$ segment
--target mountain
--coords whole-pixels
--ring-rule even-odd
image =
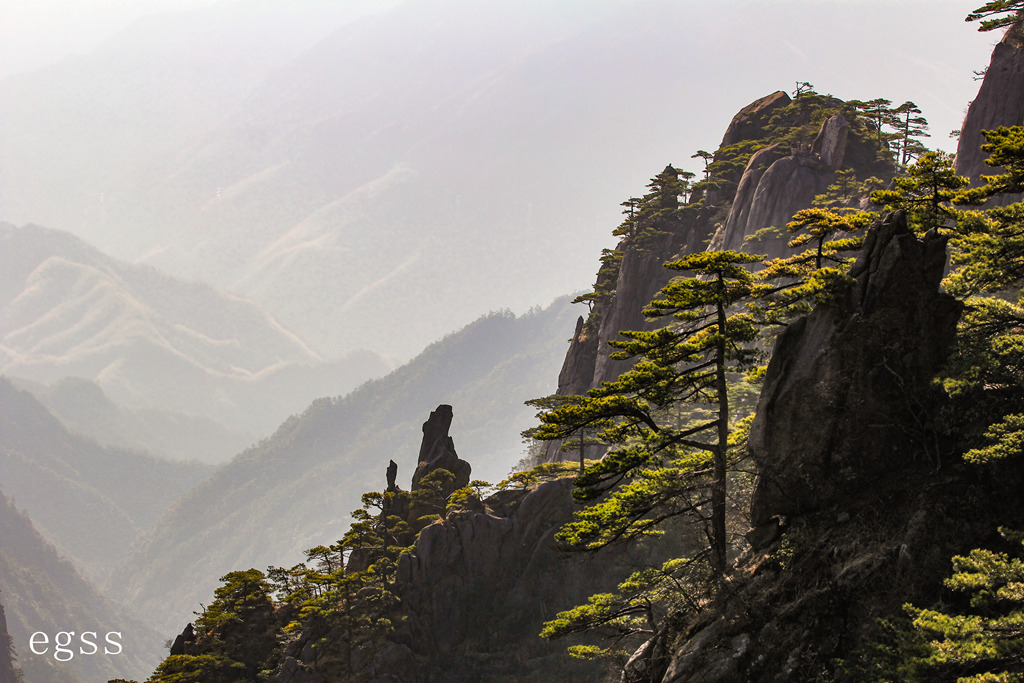
[[[161,519],[126,555],[107,583],[168,632],[179,630],[222,574],[242,566],[262,567],[301,559],[303,550],[340,536],[351,521],[348,513],[359,506],[361,494],[379,487],[381,471],[393,457],[407,473],[414,469],[422,417],[442,401],[457,407],[455,428],[461,452],[474,457],[473,479],[500,480],[524,454],[519,432],[527,426],[533,411],[522,404],[527,399],[552,393],[552,380],[565,349],[564,333],[573,315],[565,298],[547,308],[518,317],[508,313],[491,314],[429,346],[414,360],[381,379],[371,381],[342,398],[319,398],[303,414],[290,418],[271,436],[243,453],[177,501]]]
[[[31,394],[17,389],[5,378],[0,378],[0,489],[25,509],[41,532],[67,556],[72,558],[94,581],[99,581],[121,557],[138,534],[152,525],[173,501],[211,473],[211,466],[162,460],[145,453],[104,446],[64,428]]]
[[[54,548],[43,540],[30,521],[7,497],[0,493],[0,592],[8,627],[26,683],[86,683],[113,678],[140,678],[152,670],[161,654],[162,638],[138,618],[99,594],[92,584],[82,577],[71,562],[57,554]],[[57,633],[75,632],[70,657],[63,652],[55,662]],[[29,643],[30,635],[43,631],[51,644],[44,654],[33,654]],[[92,648],[81,640],[82,632],[95,632],[96,652],[90,655]],[[109,633],[120,633],[109,637],[121,645],[120,651],[105,639]]]
[[[9,378],[15,386],[31,393],[69,430],[91,438],[100,443],[131,450],[144,450],[156,455],[183,461],[197,460],[209,464],[223,463],[252,443],[254,439],[247,433],[232,431],[210,418],[151,408],[132,408],[113,403],[96,382],[78,377],[65,377],[50,386],[17,378]]]
[[[601,0],[524,3],[511,0],[474,4],[454,0],[413,0],[367,14],[298,49],[260,24],[249,43],[236,44],[255,21],[226,11],[193,15],[194,26],[182,16],[138,25],[95,53],[0,85],[0,133],[9,141],[0,152],[0,183],[5,188],[4,217],[19,222],[33,221],[75,232],[118,258],[149,263],[180,276],[201,279],[259,302],[322,355],[333,357],[362,347],[404,359],[486,311],[508,306],[517,311],[583,285],[620,208],[607,197],[626,199],[655,168],[683,163],[708,141],[697,134],[765,89],[768,66],[806,79],[823,70],[846,91],[858,90],[836,65],[859,46],[852,34],[824,31],[801,3],[722,9],[713,3]],[[861,57],[881,97],[939,77],[928,70],[909,79],[879,54]],[[914,10],[897,5],[871,27],[871,41],[911,50],[906,32],[886,38]],[[784,22],[794,41],[738,40],[770,20]],[[838,24],[863,30],[863,13],[852,7],[839,9]],[[950,91],[953,66],[915,100]]]
[[[40,382],[53,382],[72,375],[94,380],[114,402],[135,407],[152,407],[215,419],[231,429],[252,435],[271,431],[281,420],[324,392],[343,391],[389,368],[387,363],[370,352],[357,352],[339,360],[325,361],[260,307],[250,301],[216,291],[208,285],[180,280],[149,267],[124,263],[102,253],[68,233],[30,225],[19,228],[0,223],[0,372]]]

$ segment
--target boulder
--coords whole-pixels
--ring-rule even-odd
[[[189,646],[194,642],[195,637],[192,623],[188,623],[181,633],[177,635],[170,649],[169,655],[182,655],[191,654]]]
[[[774,112],[778,109],[789,105],[792,101],[785,91],[776,91],[753,102],[742,109],[733,117],[722,139],[721,146],[728,146],[744,140],[758,139],[764,136],[764,128]]]

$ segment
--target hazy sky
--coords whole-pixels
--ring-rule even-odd
[[[166,11],[183,10],[220,3],[225,0],[0,0],[0,78],[15,73],[33,69],[72,53],[88,52],[103,40],[142,16]]]
[[[959,118],[965,102],[962,68],[958,75],[950,67],[971,62],[983,68],[995,36],[977,33],[974,25],[956,26],[968,12],[983,3],[977,0],[752,0],[677,0],[706,15],[709,6],[724,17],[721,25],[710,29],[722,32],[727,41],[730,26],[753,42],[779,41],[808,63],[808,73],[827,65],[830,71],[827,81],[840,97],[861,95],[840,92],[836,85],[848,79],[846,71],[864,73],[864,61],[877,63],[879,59],[907,60],[911,71],[917,69],[934,74],[948,69],[951,85],[948,93],[936,91],[920,97],[932,101],[926,113],[933,121],[933,131],[948,132],[947,120]],[[236,2],[240,0],[0,0],[0,78],[19,72],[30,71],[71,54],[83,54],[144,15]],[[831,33],[842,32],[848,41],[850,33],[861,33],[869,58],[837,63],[833,55],[809,53],[807,43],[827,44]],[[773,25],[744,26],[742,20],[748,10],[766,6],[779,6],[779,20]],[[807,36],[808,25],[792,25],[793,6],[804,9],[819,36]],[[940,50],[925,51],[920,48],[938,35],[943,44]],[[350,0],[287,0],[294,2],[337,4]],[[854,25],[849,22],[849,10],[855,9],[859,19],[871,17]],[[898,5],[900,26],[894,30],[891,13]],[[906,22],[908,7],[913,7],[919,21]],[[286,0],[246,0],[243,4],[282,1]],[[758,71],[771,70],[771,65],[751,65]],[[933,137],[932,145],[948,147]],[[781,85],[791,85],[784,76]],[[542,0],[521,0],[525,4]]]

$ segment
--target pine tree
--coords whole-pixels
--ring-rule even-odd
[[[894,189],[874,191],[871,195],[871,201],[876,204],[907,211],[909,225],[918,233],[923,233],[933,228],[951,227],[960,213],[950,204],[968,184],[968,178],[954,174],[952,156],[944,152],[927,152],[908,168],[906,175],[894,179]]]
[[[977,8],[966,17],[965,21],[981,21],[979,31],[990,31],[1012,25],[1019,21],[1024,13],[1024,3],[1020,0],[992,0],[981,7]]]
[[[981,132],[987,141],[980,148],[990,155],[984,162],[991,166],[1002,168],[1003,172],[995,175],[982,175],[984,185],[964,191],[957,196],[956,202],[966,204],[982,204],[992,197],[1002,194],[1018,194],[1024,191],[1024,125],[1023,126],[1001,127],[995,130]]]
[[[914,102],[906,101],[892,111],[894,118],[893,128],[895,128],[896,136],[894,142],[898,163],[905,166],[913,159],[919,157],[927,151],[918,138],[931,136],[926,132],[929,126],[926,119],[921,116],[922,112]]]
[[[732,426],[726,373],[752,366],[758,353],[750,346],[759,334],[749,313],[730,313],[730,308],[750,298],[755,282],[745,265],[759,261],[759,257],[725,250],[692,255],[665,265],[674,270],[691,273],[692,277],[678,278],[665,287],[644,313],[652,318],[672,318],[676,324],[653,331],[623,331],[626,341],[613,342],[619,358],[637,358],[639,362],[613,382],[607,382],[577,400],[539,414],[542,424],[529,433],[539,439],[565,439],[585,428],[602,429],[596,436],[615,448],[605,458],[587,468],[577,481],[576,498],[581,502],[598,502],[580,511],[558,536],[573,546],[594,549],[651,531],[666,519],[689,513],[705,525],[709,543],[706,558],[717,577],[726,571],[726,497],[729,437]],[[691,421],[674,427],[671,409],[679,404],[692,405]]]

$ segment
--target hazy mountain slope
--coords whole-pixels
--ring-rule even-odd
[[[501,479],[522,455],[519,431],[528,426],[533,412],[522,401],[552,392],[554,376],[565,350],[565,334],[575,314],[564,299],[547,309],[516,318],[508,314],[492,314],[428,347],[419,357],[382,379],[369,382],[344,398],[316,400],[302,415],[288,419],[272,437],[244,453],[178,501],[143,540],[134,546],[111,577],[110,583],[167,631],[180,630],[200,601],[206,601],[218,578],[232,569],[289,564],[301,558],[301,550],[340,537],[349,522],[348,513],[358,506],[361,492],[382,489],[387,461],[394,458],[404,476],[412,476],[424,419],[440,403],[453,404],[458,452],[474,462],[473,478]]]
[[[197,218],[208,238],[202,245],[179,244],[149,258],[171,270],[236,274],[230,288],[267,305],[283,322],[320,347],[337,351],[371,338],[373,348],[404,355],[460,320],[499,306],[524,307],[538,298],[537,291],[568,291],[581,285],[576,262],[594,256],[594,215],[602,215],[611,188],[649,175],[625,149],[631,145],[672,149],[661,120],[685,105],[686,96],[665,72],[644,72],[644,87],[636,87],[637,73],[664,53],[665,37],[653,14],[669,22],[681,20],[681,11],[640,5],[617,13],[617,3],[534,5],[525,11],[521,3],[465,4],[421,1],[342,29],[272,77],[248,99],[244,108],[205,139],[202,149],[173,170],[177,182],[220,174],[223,195]],[[253,254],[237,268],[223,268],[224,244],[245,244]],[[622,123],[650,101],[647,121],[623,138]],[[408,305],[401,321],[377,313],[397,299]],[[248,160],[232,179],[218,159]],[[251,130],[279,132],[253,141]],[[187,265],[174,254],[188,254]],[[195,195],[197,186],[179,193]]]
[[[134,678],[147,675],[163,653],[160,646],[163,639],[136,618],[100,595],[93,586],[79,575],[72,563],[58,556],[57,552],[41,538],[30,522],[7,498],[0,494],[0,591],[3,599],[8,628],[18,653],[18,666],[24,670],[26,683],[90,683],[116,677]],[[97,631],[98,653],[91,656],[80,655],[76,650],[81,644],[75,636],[75,657],[63,665],[54,662],[52,645],[46,655],[33,655],[28,646],[29,635],[38,631],[47,632],[51,641],[59,631]],[[119,655],[103,655],[104,637],[110,631],[120,632],[123,649]]]
[[[72,558],[94,579],[100,578],[121,556],[138,533],[150,526],[177,497],[210,474],[212,468],[194,463],[171,463],[143,453],[107,447],[67,430],[29,393],[18,390],[5,378],[0,378],[0,488],[26,510],[40,530],[67,555]]]
[[[148,267],[127,264],[107,256],[69,234],[34,226],[17,227],[0,223],[0,372],[48,383],[69,375],[94,379],[114,401],[138,407],[149,406],[212,417],[234,428],[258,434],[270,432],[283,418],[325,392],[344,391],[389,367],[367,351],[328,364],[253,302],[217,292],[207,285],[183,281]]]
[[[5,189],[2,218],[81,230],[88,238],[90,227],[107,219],[108,206],[127,208],[129,214],[142,209],[140,195],[130,192],[124,181],[171,159],[196,136],[218,121],[270,73],[338,27],[369,11],[378,11],[390,4],[379,0],[351,0],[347,2],[240,0],[189,12],[168,12],[146,17],[110,39],[91,54],[70,58],[32,73],[13,76],[0,84],[0,134],[5,142],[0,174]],[[117,237],[122,246],[145,247],[151,235],[142,222]],[[174,206],[165,206],[157,212],[174,211]]]
[[[0,149],[0,183],[5,189],[4,216],[74,230],[119,257],[145,260],[180,275],[203,278],[264,303],[285,324],[325,354],[363,347],[408,358],[433,339],[488,310],[509,306],[516,310],[585,285],[623,199],[641,191],[643,180],[670,161],[682,165],[696,149],[716,142],[693,137],[767,89],[792,87],[794,79],[828,80],[841,96],[910,98],[945,121],[949,102],[934,103],[934,92],[961,107],[952,82],[960,72],[971,93],[970,68],[947,64],[940,34],[907,35],[898,28],[915,19],[911,6],[888,8],[884,21],[854,5],[830,8],[830,20],[851,32],[825,31],[802,3],[732,7],[706,2],[570,0],[548,3],[412,0],[344,26],[302,52],[275,52],[281,39],[271,35],[266,58],[250,54],[263,48],[256,38],[241,45],[223,36],[246,33],[249,18],[196,13],[202,31],[176,20],[163,33],[142,25],[91,56],[0,86],[0,132],[17,143]],[[935,68],[892,69],[891,51],[858,57],[859,70],[843,68],[869,31],[872,41],[923,55]],[[762,31],[770,23],[786,26],[790,41],[770,40]],[[385,314],[398,300],[406,307],[402,318]],[[193,71],[194,91],[181,92]],[[317,13],[339,3],[317,3]]]
[[[210,418],[150,408],[132,408],[113,403],[95,382],[81,378],[69,378],[47,385],[16,378],[9,378],[16,386],[31,393],[67,428],[104,444],[136,450],[145,450],[155,455],[182,460],[195,460],[208,463],[222,463],[254,442],[250,434],[230,430]]]

